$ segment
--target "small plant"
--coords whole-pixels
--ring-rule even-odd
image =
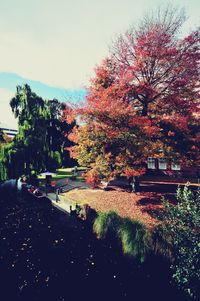
[[[160,224],[156,226],[152,232],[151,239],[151,246],[152,250],[155,254],[159,254],[170,260],[172,262],[174,261],[173,246],[173,239],[164,229],[162,224]]]
[[[112,211],[104,213],[99,213],[94,223],[93,228],[98,238],[103,239],[109,234],[111,234],[120,241],[124,255],[133,256],[143,262],[145,258],[145,254],[148,252],[150,244],[150,235],[145,227],[141,222],[137,221],[133,221],[127,218],[121,218],[119,215]]]
[[[99,239],[104,239],[107,235],[109,231],[109,233],[112,232],[115,236],[119,228],[119,227],[121,223],[121,219],[115,212],[111,211],[103,213],[104,212],[99,213],[93,225],[93,229]]]
[[[122,245],[123,252],[124,254],[138,258],[140,262],[144,262],[145,256],[149,249],[150,245],[150,235],[146,228],[145,227],[141,222],[136,220],[134,221],[128,218],[124,218],[126,219],[122,219],[122,223],[121,223],[119,231],[119,235]]]
[[[85,174],[84,175],[85,179],[87,184],[91,184],[92,185],[92,189],[95,189],[98,185],[100,182],[100,178],[98,172],[94,170],[90,170],[92,171],[89,171]]]

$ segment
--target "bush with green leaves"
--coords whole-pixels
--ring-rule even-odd
[[[145,256],[149,250],[150,246],[150,234],[145,227],[140,221],[136,220],[132,221],[132,220],[128,218],[123,218],[119,230],[119,237],[121,241],[122,245],[123,252],[124,254],[132,256],[139,259],[141,263],[145,260]]]
[[[178,188],[176,197],[178,202],[177,205],[172,205],[168,202],[164,200],[164,205],[166,210],[163,223],[162,224],[162,229],[164,236],[170,238],[173,250],[173,255],[174,259],[171,266],[173,273],[173,277],[177,284],[182,289],[192,297],[196,298],[200,297],[200,223],[200,189],[195,193],[191,191],[187,185],[182,189]]]
[[[108,211],[110,212],[99,212],[98,215],[95,220],[93,225],[93,229],[99,239],[105,239],[108,234],[113,234],[114,236],[118,236],[117,234],[119,230],[119,228],[122,222],[122,218],[113,211]]]
[[[190,297],[200,299],[200,189],[193,193],[186,184],[184,189],[178,188],[176,196],[177,200],[177,205],[171,204],[164,199],[164,212],[162,222],[152,231],[147,230],[145,226],[140,221],[132,220],[128,218],[122,218],[114,212],[99,213],[94,223],[93,228],[98,238],[104,239],[110,234],[115,237],[120,241],[122,247],[123,253],[136,258],[143,262],[146,256],[149,252],[153,254],[160,254],[168,259],[171,263],[171,267],[173,274],[173,278],[180,288],[184,290]]]
[[[117,238],[120,241],[122,248],[124,254],[130,256],[137,258],[140,262],[144,261],[146,253],[148,252],[150,245],[150,237],[149,233],[145,227],[141,222],[136,220],[132,220],[128,218],[124,218],[120,217],[117,213],[112,211],[104,213],[99,213],[94,223],[93,227],[94,231],[97,235],[97,237],[102,239],[110,234]]]

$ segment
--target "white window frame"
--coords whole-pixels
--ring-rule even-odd
[[[175,170],[180,171],[181,170],[181,166],[180,163],[176,162],[171,162],[171,170]]]
[[[167,170],[167,160],[164,158],[159,158],[158,161],[158,169],[161,170]]]
[[[147,165],[148,169],[156,169],[156,159],[152,157],[148,157],[147,161]]]

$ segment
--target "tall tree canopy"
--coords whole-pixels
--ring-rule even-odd
[[[37,172],[47,169],[53,170],[62,165],[63,159],[64,147],[69,144],[66,135],[70,129],[74,126],[74,124],[70,125],[65,121],[63,119],[63,112],[66,105],[55,99],[51,100],[44,100],[32,91],[28,85],[18,86],[15,96],[11,99],[10,104],[13,112],[18,120],[18,133],[13,142],[2,148],[1,153],[2,161],[8,174],[3,177],[15,177],[24,173],[30,174],[31,170],[35,170]]]
[[[107,176],[112,176],[118,173],[124,173],[128,175],[137,175],[142,173],[142,167],[147,156],[163,157],[189,164],[200,161],[199,152],[199,143],[200,139],[199,126],[199,65],[200,53],[199,49],[200,35],[199,30],[193,31],[186,38],[181,38],[178,34],[184,20],[182,13],[169,8],[150,17],[145,17],[138,28],[129,30],[118,37],[112,46],[110,55],[96,68],[94,77],[88,90],[87,100],[83,107],[78,109],[77,113],[81,116],[84,124],[72,133],[70,138],[78,144],[71,149],[73,156],[77,158],[80,164],[91,166],[94,173],[101,173]]]

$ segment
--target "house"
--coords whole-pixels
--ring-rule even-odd
[[[9,137],[13,139],[14,139],[14,138],[16,135],[18,131],[16,129],[5,127],[0,127],[0,131],[1,131]]]
[[[147,167],[146,165],[147,170],[147,174],[160,175],[172,176],[177,177],[200,177],[200,167],[198,166],[194,166],[190,167],[184,166],[177,162],[171,161],[173,160],[168,160],[165,158],[160,158],[148,157],[147,160]]]

